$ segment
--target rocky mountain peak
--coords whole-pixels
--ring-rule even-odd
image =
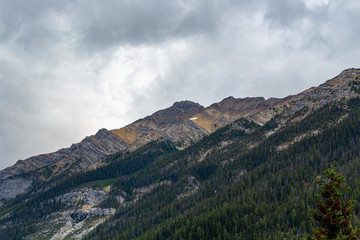
[[[173,107],[177,108],[181,110],[188,111],[190,110],[191,111],[196,109],[201,110],[204,108],[203,106],[198,103],[197,103],[190,101],[186,100],[186,101],[175,102],[172,107]]]
[[[190,117],[195,114],[203,110],[205,108],[198,103],[190,101],[182,101],[178,102],[175,102],[172,106],[158,111],[147,117],[140,119],[129,125],[127,127],[131,125],[138,125],[144,127],[148,127],[152,125],[156,128],[167,125],[172,124],[180,119],[184,119]]]
[[[99,137],[106,136],[110,133],[109,132],[106,128],[103,128],[99,130],[98,131],[95,135],[95,137]]]
[[[351,68],[347,69],[341,72],[337,77],[340,77],[344,79],[351,78],[353,78],[355,76],[359,76],[360,74],[360,68]]]
[[[262,97],[253,97],[239,98],[235,98],[231,96],[224,99],[220,102],[212,105],[209,107],[220,109],[223,111],[240,111],[251,108],[255,108],[266,100]]]
[[[26,159],[17,161],[17,163],[1,171],[0,172],[0,181],[14,175],[25,173],[34,170],[50,165],[52,165],[51,175],[56,175],[61,173],[66,170],[73,172],[81,171],[87,168],[105,156],[123,150],[127,147],[127,144],[112,133],[104,128],[98,131],[95,135],[85,137],[81,142],[73,144],[68,148],[64,148],[52,153],[43,154]],[[38,172],[39,178],[42,174],[42,171],[48,171],[44,168]],[[77,160],[81,159],[81,161]]]
[[[235,98],[231,96],[224,99],[218,103],[215,103],[206,108],[202,111],[191,118],[195,124],[204,129],[208,132],[211,133],[221,127],[238,119],[268,108],[278,103],[279,99],[272,99],[269,101],[267,101],[262,97]]]
[[[161,137],[168,139],[176,139],[175,133],[171,133],[174,128],[173,127],[188,120],[192,116],[202,111],[204,107],[197,103],[190,101],[183,101],[179,102],[175,102],[171,107],[164,109],[158,111],[151,115],[144,118],[140,119],[133,123],[122,128],[113,130],[112,131],[114,134],[130,145],[133,144],[132,149],[145,144],[146,143],[157,139]]]
[[[150,116],[154,122],[158,125],[162,126],[172,124],[180,119],[188,118],[204,109],[204,107],[197,103],[196,103],[189,101],[182,101],[180,102],[176,102],[170,107],[156,112],[152,115]]]
[[[354,80],[360,80],[359,75],[360,77],[360,69],[352,68],[342,71],[338,76],[337,76],[327,81],[323,84],[318,87],[326,87],[324,86],[335,88],[348,87],[350,82]]]

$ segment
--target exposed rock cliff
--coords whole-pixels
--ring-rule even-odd
[[[145,143],[147,138],[151,141],[160,137],[163,137],[164,129],[171,129],[173,125],[175,127],[181,123],[185,123],[188,118],[199,112],[205,108],[199,104],[189,101],[184,101],[180,102],[176,102],[170,107],[166,109],[155,112],[153,115],[140,119],[129,125],[125,127],[117,129],[111,131],[127,143],[132,144],[140,138],[144,139]],[[166,135],[171,138],[176,138],[175,134],[168,133],[164,135]],[[136,145],[139,145],[139,141],[138,141]]]
[[[4,198],[12,198],[19,194],[25,193],[30,186],[31,186],[32,182],[33,181],[21,178],[18,178],[14,179],[4,179],[0,180],[0,200]]]
[[[51,215],[47,216],[46,220],[38,223],[41,227],[41,231],[37,232],[26,239],[52,239],[56,240],[63,239],[82,239],[82,237],[91,231],[97,226],[106,220],[110,216],[115,215],[115,209],[111,208],[99,208],[97,205],[108,198],[109,191],[105,189],[100,190],[96,190],[88,187],[84,187],[57,197],[56,200],[66,204],[65,210],[60,212],[56,212]]]
[[[127,144],[106,129],[100,129],[95,135],[87,137],[79,143],[75,144],[68,148],[61,149],[54,153],[44,154],[32,157],[25,160],[19,160],[16,164],[1,171],[0,172],[0,179],[5,179],[11,176],[20,174],[34,170],[55,163],[51,170],[50,174],[43,175],[43,177],[50,177],[54,174],[64,171],[71,167],[73,163],[77,162],[79,166],[77,170],[85,169],[90,165],[107,155],[123,150],[127,147]]]
[[[161,138],[169,140],[182,142],[188,145],[191,141],[195,141],[203,136],[213,132],[219,128],[224,126],[240,118],[268,108],[280,102],[280,99],[272,99],[266,100],[262,97],[237,99],[233,97],[229,97],[204,109],[200,104],[188,101],[178,102],[168,109],[158,111],[152,115],[137,121],[121,129],[112,130],[112,132],[118,136],[130,145],[129,149],[133,150],[147,143]]]
[[[219,128],[224,126],[242,117],[248,116],[252,114],[269,108],[273,106],[282,100],[273,98],[268,100],[266,100],[262,97],[249,98],[237,99],[233,97],[228,97],[218,103],[213,104],[194,116],[190,119],[199,126],[207,130],[210,134]]]

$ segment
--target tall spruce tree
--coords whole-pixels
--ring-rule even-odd
[[[351,224],[352,214],[353,209],[355,206],[355,202],[351,200],[342,205],[343,194],[352,189],[349,187],[344,189],[345,177],[335,172],[337,168],[331,167],[331,169],[326,169],[323,173],[326,179],[318,179],[317,182],[320,186],[319,194],[315,196],[316,200],[316,204],[318,211],[313,211],[311,215],[313,219],[318,223],[318,227],[314,229],[314,237],[307,236],[305,240],[358,240],[360,235],[360,231]]]

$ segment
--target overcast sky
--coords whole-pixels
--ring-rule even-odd
[[[181,1],[155,0],[1,0],[0,9],[0,169],[14,164],[17,160],[67,147],[102,128],[112,129],[122,127],[157,110],[165,108],[180,100],[191,100],[207,106],[228,96],[241,97],[253,96],[282,97],[299,92],[333,77],[346,68],[359,67],[360,53],[360,0],[186,0]]]

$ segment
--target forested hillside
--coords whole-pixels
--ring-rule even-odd
[[[2,200],[4,204],[0,209],[0,239],[275,239],[301,239],[314,228],[314,223],[309,214],[315,207],[314,195],[318,190],[316,180],[324,169],[334,165],[344,175],[352,189],[344,198],[360,201],[359,169],[360,165],[360,99],[358,95],[359,76],[351,75],[353,80],[346,82],[337,81],[303,94],[301,99],[297,96],[283,100],[287,105],[266,110],[271,119],[263,123],[256,121],[259,115],[245,116],[190,144],[160,138],[132,151],[122,151],[102,158],[102,167],[70,175],[64,173],[44,181],[34,178],[37,172],[51,172],[51,165],[13,177],[34,181],[30,191],[11,199]],[[356,205],[352,224],[360,226],[360,206]],[[331,84],[351,90],[345,94],[331,88]],[[331,93],[325,96],[320,91]],[[305,104],[305,100],[312,104]]]
[[[135,205],[120,209],[113,219],[93,232],[87,239],[263,239],[301,239],[305,233],[309,233],[314,226],[308,211],[314,208],[315,179],[323,170],[331,165],[338,166],[341,172],[345,175],[352,190],[347,197],[360,200],[360,188],[358,183],[360,147],[360,99],[349,101],[347,109],[336,104],[326,106],[299,123],[288,127],[279,133],[271,137],[247,153],[241,154],[234,149],[241,148],[241,138],[239,132],[223,130],[222,140],[233,139],[234,142],[223,149],[217,149],[202,162],[189,168],[187,163],[191,153],[178,152],[171,154],[179,161],[178,172],[183,178],[176,178],[160,174],[158,180],[167,179],[171,180],[174,186],[165,186],[158,189]],[[276,146],[291,139],[307,130],[318,129],[322,132],[315,136],[310,136],[281,151],[276,151]],[[197,194],[179,198],[179,192],[187,183],[189,176],[193,176],[200,181]],[[211,148],[211,136],[192,147],[197,151]],[[274,126],[269,125],[259,128],[247,137],[250,137]],[[354,224],[359,224],[359,205],[355,210]],[[348,114],[345,119],[340,120],[344,114]],[[133,178],[143,181],[135,176]]]

